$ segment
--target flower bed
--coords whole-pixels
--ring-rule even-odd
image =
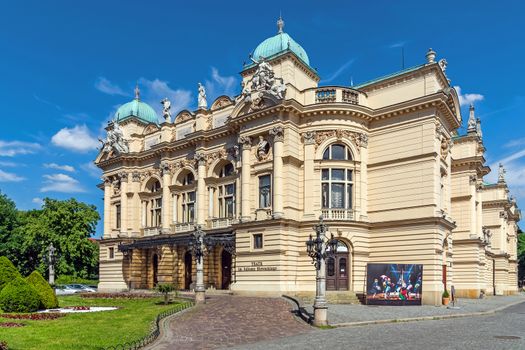
[[[0,328],[9,328],[22,327],[26,325],[22,323],[12,322],[0,322]]]
[[[65,314],[59,313],[30,313],[28,314],[0,314],[0,318],[15,319],[40,320],[50,320],[59,318],[65,316]]]
[[[126,292],[112,293],[100,293],[97,292],[93,293],[80,293],[81,298],[91,298],[114,299],[137,299],[156,298],[160,295],[156,293],[130,293]]]
[[[0,341],[0,350],[8,350],[9,348],[6,342],[4,341]]]

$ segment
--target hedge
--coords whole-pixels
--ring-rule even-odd
[[[32,312],[37,311],[41,303],[40,297],[36,289],[32,286],[24,279],[19,276],[5,286],[0,293],[0,308],[5,312]]]
[[[46,280],[44,279],[38,271],[33,271],[26,279],[28,283],[34,287],[38,293],[40,297],[41,302],[41,306],[46,309],[49,309],[58,307],[58,301],[56,296],[53,290]]]
[[[16,278],[18,277],[22,277],[21,275],[16,268],[8,258],[4,256],[0,256],[0,291],[4,288],[6,284],[12,281]]]

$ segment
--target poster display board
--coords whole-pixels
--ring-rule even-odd
[[[367,266],[366,303],[370,305],[421,305],[421,298],[423,290],[422,280],[423,274],[423,265],[415,264],[385,264],[369,263]]]

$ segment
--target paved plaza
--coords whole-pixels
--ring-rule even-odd
[[[276,339],[309,332],[314,329],[301,321],[296,320],[291,312],[292,306],[282,298],[260,298],[219,296],[208,296],[205,306],[201,304],[182,314],[171,319],[159,341],[149,348],[157,350],[164,349],[205,349],[228,348],[237,345]]]
[[[223,295],[208,295],[206,303],[169,318],[164,322],[162,336],[147,349],[219,349],[223,348],[254,349],[361,349],[382,348],[407,350],[424,347],[430,349],[521,349],[525,348],[525,321],[525,296],[491,297],[482,300],[459,299],[458,309],[429,306],[394,307],[390,306],[344,305],[329,305],[330,324],[338,328],[322,330],[312,327],[295,317],[293,313],[294,305],[283,298],[258,298]],[[361,322],[378,322],[390,320],[386,324],[355,325]],[[431,319],[415,322],[401,321],[426,317]],[[447,316],[464,316],[460,318],[436,319]]]
[[[269,349],[343,349],[362,350],[377,349],[400,350],[422,349],[433,350],[512,350],[525,349],[525,302],[498,312],[492,315],[467,317],[451,319],[413,322],[401,322],[378,325],[371,325],[339,328],[324,330],[316,330],[309,333],[291,337],[237,347],[236,349],[264,350]]]

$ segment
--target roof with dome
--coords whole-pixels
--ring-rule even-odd
[[[290,50],[292,52],[307,65],[310,66],[308,55],[301,45],[300,45],[288,34],[283,31],[284,25],[285,24],[281,17],[277,22],[278,34],[265,40],[257,46],[252,55],[257,60],[261,57],[268,58]]]
[[[158,124],[158,118],[156,113],[153,108],[144,102],[140,101],[140,91],[137,86],[135,89],[135,98],[131,101],[120,106],[114,116],[114,121],[119,122],[123,121],[132,117],[134,117],[147,124],[151,123]]]

